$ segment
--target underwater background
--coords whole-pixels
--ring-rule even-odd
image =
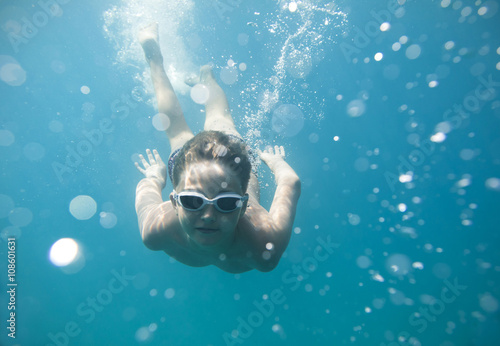
[[[500,18],[498,1],[406,0],[310,1],[172,0],[118,1],[32,0],[0,2],[0,145],[1,163],[0,208],[1,345],[462,345],[499,345],[500,223]],[[170,150],[165,134],[159,128],[149,72],[136,37],[138,29],[158,21],[165,66],[179,97],[190,128],[200,132],[204,121],[203,107],[193,101],[183,78],[197,73],[200,66],[209,62],[227,95],[237,127],[251,146],[284,145],[287,161],[301,177],[302,191],[291,241],[277,268],[267,274],[255,271],[234,275],[213,267],[194,268],[178,263],[164,253],[150,251],[141,242],[134,206],[135,188],[141,177],[133,164],[146,148],[157,148],[165,160]],[[268,209],[274,193],[274,179],[265,165],[260,165],[261,203]],[[167,199],[172,187],[168,182],[163,195]]]

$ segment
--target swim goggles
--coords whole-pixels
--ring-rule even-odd
[[[200,193],[188,191],[186,192],[182,192],[178,194],[174,191],[173,197],[175,201],[188,211],[198,211],[204,208],[208,204],[214,205],[214,206],[219,212],[226,213],[230,213],[243,206],[243,203],[249,198],[247,193],[243,196],[233,193],[222,193],[212,199],[209,199]]]

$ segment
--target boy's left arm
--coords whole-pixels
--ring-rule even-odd
[[[272,270],[278,263],[289,242],[296,213],[296,209],[301,192],[301,183],[299,177],[295,172],[284,160],[284,148],[276,146],[274,150],[270,149],[264,152],[260,152],[260,157],[269,167],[274,174],[277,186],[269,213],[272,223],[272,230],[267,233],[267,241],[273,243],[273,248],[271,252],[271,258],[265,262],[263,268],[256,268],[262,271]]]

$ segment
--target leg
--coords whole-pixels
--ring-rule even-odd
[[[211,130],[223,132],[229,134],[235,135],[241,138],[242,137],[235,128],[234,122],[229,109],[228,101],[224,92],[217,82],[209,65],[206,65],[200,68],[200,77],[186,80],[187,85],[193,85],[197,83],[201,83],[207,87],[209,91],[209,99],[205,105],[206,115],[204,130],[208,131]]]
[[[143,49],[151,71],[151,75],[155,91],[159,112],[167,115],[170,120],[170,126],[166,131],[172,151],[183,146],[185,142],[192,138],[193,134],[186,122],[181,107],[170,82],[165,72],[163,64],[163,59],[159,45],[158,36],[158,25],[155,23],[141,30],[138,36],[139,41]]]
[[[192,86],[198,83],[205,85],[209,91],[209,99],[205,105],[206,115],[204,130],[214,130],[234,135],[240,138],[243,138],[236,129],[232,116],[229,109],[228,101],[224,92],[217,82],[209,65],[205,65],[200,70],[200,77],[186,80],[187,84]],[[260,202],[260,189],[258,179],[255,173],[251,172],[250,179],[247,191],[250,197],[251,203]]]

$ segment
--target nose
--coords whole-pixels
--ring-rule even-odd
[[[208,205],[202,210],[202,214],[201,219],[206,223],[212,223],[216,221],[217,212],[214,206],[212,205]]]

